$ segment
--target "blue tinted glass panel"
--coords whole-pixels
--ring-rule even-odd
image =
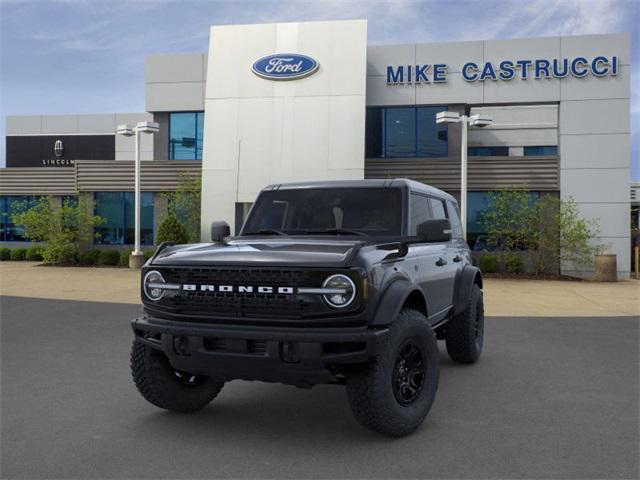
[[[174,160],[192,160],[201,159],[202,155],[204,116],[204,112],[176,112],[169,115],[169,159]]]
[[[384,108],[368,108],[366,112],[366,123],[365,146],[365,156],[368,158],[379,158],[383,156],[383,137],[384,127],[383,123],[384,115]]]
[[[203,143],[204,121],[204,112],[197,112],[196,117],[196,159],[200,160],[202,159]]]
[[[386,134],[385,138],[386,148],[386,157],[410,157],[415,156],[416,128],[415,119],[415,108],[390,108],[386,110],[386,120],[385,124]]]
[[[545,156],[557,156],[558,153],[557,146],[543,146],[542,149],[542,155]]]
[[[11,219],[12,215],[28,209],[36,205],[38,201],[38,197],[28,196],[6,196],[0,198],[0,241],[13,241],[28,242],[30,240],[24,236],[24,228],[20,225],[14,224]]]
[[[101,217],[104,222],[94,230],[100,236],[96,239],[96,243],[100,244],[115,245],[124,243],[124,214],[122,206],[122,192],[97,192],[95,195],[95,214]]]
[[[141,192],[141,216],[140,220],[141,232],[141,245],[153,245],[153,225],[154,203],[154,194],[151,192]],[[134,192],[124,192],[125,223],[124,229],[125,233],[124,240],[126,244],[133,244],[135,241],[135,196]]]
[[[95,196],[95,214],[101,216],[106,222],[95,229],[101,235],[95,242],[99,244],[116,245],[134,244],[134,224],[135,220],[134,201],[134,192],[97,192]],[[153,237],[154,194],[150,192],[141,192],[141,245],[153,245]]]
[[[542,153],[542,147],[538,146],[526,146],[523,148],[524,156],[540,156]]]
[[[420,157],[448,157],[447,124],[436,124],[436,113],[447,109],[444,107],[417,107],[417,150],[416,155]]]
[[[523,148],[525,156],[557,156],[558,153],[557,146],[527,146]]]

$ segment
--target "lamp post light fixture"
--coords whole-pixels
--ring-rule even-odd
[[[139,122],[134,126],[125,124],[117,126],[116,133],[126,137],[135,136],[135,163],[134,171],[135,197],[134,204],[135,220],[134,231],[135,229],[134,251],[129,255],[129,268],[140,268],[144,263],[144,255],[140,248],[140,191],[140,133],[151,134],[159,132],[159,123],[145,121]]]
[[[470,116],[457,114],[457,112],[443,111],[436,114],[436,124],[447,123],[461,123],[462,128],[461,137],[461,166],[460,213],[464,239],[467,240],[467,175],[468,125],[479,127],[484,127],[492,124],[492,117],[484,114],[475,114]]]

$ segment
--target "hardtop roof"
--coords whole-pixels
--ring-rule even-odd
[[[402,178],[394,179],[375,179],[353,180],[335,180],[317,181],[291,182],[274,184],[266,186],[262,191],[272,191],[301,189],[320,188],[324,189],[333,188],[403,188],[403,187],[415,192],[437,196],[457,203],[454,197],[447,193],[439,189],[410,179]]]

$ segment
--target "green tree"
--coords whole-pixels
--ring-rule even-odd
[[[59,205],[50,197],[42,197],[35,205],[30,208],[25,204],[16,204],[11,216],[13,223],[24,227],[24,235],[31,240],[45,242],[46,244],[42,251],[43,260],[47,263],[58,264],[66,264],[77,263],[79,254],[82,246],[92,239],[94,227],[103,223],[103,219],[91,213],[91,205],[87,204],[87,199],[80,195],[79,200],[71,199],[66,199]]]
[[[158,229],[158,243],[167,242],[171,242],[177,244],[184,244],[189,242],[189,235],[186,228],[178,219],[175,214],[169,213],[168,215],[160,225]]]
[[[181,172],[175,192],[168,192],[164,194],[168,201],[168,206],[169,214],[175,215],[180,222],[185,226],[188,234],[188,241],[193,243],[200,242],[201,237],[200,232],[201,210],[201,194],[202,186],[201,177],[196,177]]]
[[[535,218],[536,210],[534,205],[535,199],[530,192],[523,189],[505,189],[488,193],[488,206],[481,216],[481,222],[487,234],[487,244],[494,248],[509,251],[513,250],[530,248],[535,232]]]
[[[561,265],[571,270],[588,269],[593,265],[595,255],[605,248],[599,242],[599,226],[597,220],[581,218],[578,206],[571,198],[563,200],[552,194],[545,194],[537,198],[527,191],[520,189],[489,192],[489,202],[487,210],[482,214],[482,223],[487,233],[487,243],[506,252],[523,249],[528,250],[534,274],[549,273],[558,273]]]

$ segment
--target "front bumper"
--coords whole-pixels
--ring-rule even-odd
[[[338,380],[341,371],[340,366],[366,362],[379,353],[389,329],[372,329],[364,327],[334,328],[301,328],[264,327],[237,325],[221,325],[170,321],[145,316],[131,321],[136,339],[164,353],[168,358],[173,368],[191,373],[207,375],[228,381],[234,379],[257,380],[306,386],[323,383],[332,383]]]

